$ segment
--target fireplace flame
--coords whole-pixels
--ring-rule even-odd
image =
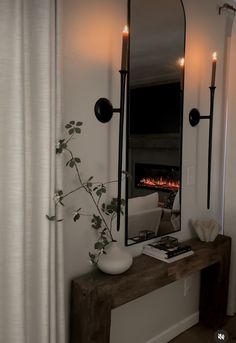
[[[138,186],[145,187],[163,188],[164,189],[178,190],[180,187],[180,183],[179,181],[166,179],[162,177],[158,178],[160,179],[150,178],[142,178],[138,184]]]

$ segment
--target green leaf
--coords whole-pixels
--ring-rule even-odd
[[[106,193],[106,187],[102,184],[103,185],[99,185],[96,189],[96,195],[99,197],[101,197],[103,193]],[[95,192],[95,189],[94,190]]]
[[[115,212],[111,206],[107,206],[107,212],[105,213],[109,214],[113,214],[111,213]]]
[[[113,198],[110,203],[106,206],[106,211],[108,212],[105,212],[109,215],[113,213],[117,213],[117,198]],[[121,199],[121,207],[125,205],[125,200],[123,199]]]
[[[75,159],[74,157],[74,161],[77,163],[80,163],[81,162],[80,158],[76,157]]]
[[[80,212],[81,208],[80,208],[77,210],[76,211],[73,217],[74,222],[75,222],[80,219],[80,215],[81,217]]]
[[[95,264],[96,264],[96,255],[92,253],[89,252],[89,256],[92,263]]]
[[[90,190],[92,186],[92,183],[88,182],[87,181],[87,186]]]
[[[76,124],[75,123],[74,119],[73,121],[68,122],[72,125]]]
[[[102,236],[103,240],[104,247],[109,244],[109,242],[106,235],[105,234]]]
[[[66,124],[65,127],[67,129],[71,128],[73,126],[70,124]]]
[[[62,219],[56,219],[56,216],[50,216],[46,215],[46,218],[50,221],[60,222],[64,220]]]
[[[78,121],[76,124],[76,126],[82,126],[83,124],[83,122]]]
[[[61,146],[58,148],[56,148],[56,154],[58,154],[62,153],[63,150]]]
[[[101,189],[99,189],[96,191],[96,195],[99,197],[101,197],[102,193]]]
[[[57,143],[56,153],[62,153],[63,150],[67,148],[67,144],[64,139],[63,140],[59,140],[58,145]]]
[[[75,164],[74,160],[70,160],[69,165],[72,169],[75,165]]]
[[[50,216],[46,214],[46,218],[50,221],[56,221],[56,216],[54,215],[55,216]]]
[[[93,217],[91,221],[92,223],[92,227],[97,230],[101,228],[102,223],[102,219],[99,217],[101,216],[97,216],[93,214]]]
[[[71,128],[71,130],[70,128],[68,132],[71,136],[74,132],[74,128]]]
[[[97,242],[94,244],[94,248],[97,250],[102,250],[104,248],[104,244],[101,242]]]
[[[90,176],[88,180],[89,181],[90,181],[95,177],[91,176]]]
[[[81,134],[81,129],[79,128],[75,128],[75,132],[79,134],[80,132]]]
[[[76,213],[73,218],[74,222],[75,222],[80,219],[80,214],[78,213]]]

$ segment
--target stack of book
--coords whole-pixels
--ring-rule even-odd
[[[191,246],[180,243],[173,247],[171,247],[160,241],[159,242],[155,242],[150,244],[145,245],[143,248],[143,254],[150,256],[168,263],[170,263],[191,255],[193,255],[193,250],[192,252]]]

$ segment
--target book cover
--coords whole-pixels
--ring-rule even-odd
[[[168,249],[170,250],[164,249],[160,249],[158,244],[157,243],[152,244],[154,243],[143,246],[145,247],[142,249],[146,251],[151,251],[152,253],[158,255],[156,256],[161,256],[169,258],[175,256],[179,255],[186,252],[191,251],[191,246],[187,245],[182,245],[182,244],[174,248]]]
[[[154,248],[161,250],[167,251],[171,251],[177,249],[180,245],[181,244],[173,245],[162,243],[160,240],[159,242],[155,242],[148,245],[152,246]]]
[[[163,261],[167,263],[171,263],[177,261],[186,257],[188,257],[194,254],[195,253],[191,250],[183,253],[176,256],[170,257],[170,258],[163,256],[158,256],[154,253],[151,251],[144,250],[143,253],[144,254],[157,259]]]

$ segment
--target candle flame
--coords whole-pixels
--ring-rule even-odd
[[[123,30],[123,34],[128,34],[129,32],[128,26],[126,25],[125,25]]]
[[[215,61],[217,61],[217,53],[215,52],[213,52],[212,56],[212,60]]]
[[[185,64],[185,60],[182,56],[182,58],[179,58],[178,62],[179,66],[183,68]]]

